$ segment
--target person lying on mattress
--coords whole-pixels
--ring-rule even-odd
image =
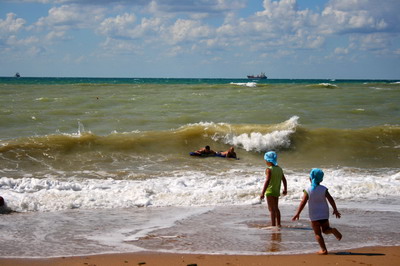
[[[194,154],[199,155],[215,155],[216,153],[215,151],[211,150],[210,146],[206,145],[208,146],[205,146],[205,147],[198,150],[194,152]]]
[[[222,157],[231,158],[237,158],[237,156],[234,150],[234,147],[230,147],[227,151],[219,152],[218,152],[215,154]]]

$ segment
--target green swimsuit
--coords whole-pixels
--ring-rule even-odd
[[[265,196],[272,196],[279,197],[280,195],[281,182],[282,180],[283,174],[283,170],[278,166],[270,166],[268,167],[271,171],[271,178],[265,194]]]

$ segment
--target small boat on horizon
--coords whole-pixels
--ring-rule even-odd
[[[20,78],[20,74],[17,72],[15,75],[16,78]]]
[[[267,77],[264,72],[262,72],[258,75],[247,75],[247,78],[250,79],[267,79]]]

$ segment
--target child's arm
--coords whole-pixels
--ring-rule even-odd
[[[282,193],[284,195],[288,194],[287,193],[287,182],[285,177],[283,174],[282,179],[282,180],[284,187],[284,189]]]
[[[341,215],[337,209],[335,202],[333,198],[328,191],[327,189],[326,193],[326,197],[328,200],[328,201],[332,207],[334,211],[333,210],[333,214],[337,217],[335,218],[341,218]]]
[[[268,186],[270,182],[271,176],[271,169],[267,168],[265,172],[266,174],[266,181],[265,181],[263,189],[261,194],[260,197],[261,200],[264,199],[266,190],[267,190]]]
[[[308,201],[308,194],[304,191],[303,197],[298,209],[295,215],[293,216],[292,221],[299,220],[300,214],[304,208]]]

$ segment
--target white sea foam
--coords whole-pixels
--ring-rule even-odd
[[[239,147],[241,147],[247,151],[257,151],[257,152],[275,149],[286,148],[290,147],[290,136],[295,132],[298,125],[299,116],[293,116],[282,124],[282,128],[274,131],[270,133],[263,134],[259,132],[245,133],[238,135],[227,134],[224,138],[225,138],[225,143]]]
[[[319,85],[320,85],[327,88],[337,88],[338,86],[334,84],[328,83],[319,83]]]
[[[268,133],[255,132],[239,134],[235,132],[235,130],[230,124],[226,123],[201,122],[193,124],[189,124],[182,127],[179,129],[190,128],[196,126],[200,126],[204,128],[204,130],[213,129],[216,133],[210,137],[212,140],[217,142],[220,141],[227,144],[242,148],[247,151],[254,151],[259,152],[274,149],[289,148],[291,143],[290,138],[296,130],[299,124],[299,116],[293,116],[288,120],[270,127],[275,130]],[[263,128],[266,129],[267,125]]]
[[[41,179],[31,178],[14,179],[5,177],[0,178],[0,193],[7,201],[9,207],[16,211],[51,211],[80,208],[87,209],[127,208],[153,206],[199,206],[256,204],[264,181],[264,168],[244,169],[238,168],[215,174],[207,174],[201,171],[177,171],[168,176],[142,180],[136,180],[90,179],[82,180],[75,178],[61,181],[50,178]],[[350,169],[326,169],[323,185],[327,186],[333,195],[340,201],[370,202],[372,200],[377,203],[389,201],[388,196],[400,195],[400,173],[382,171],[378,173],[362,171]],[[297,204],[302,194],[302,190],[309,185],[308,172],[301,172],[285,169],[285,173],[288,181],[288,195],[281,199],[290,204]],[[395,204],[394,210],[400,211],[399,205]]]
[[[182,170],[155,178],[139,180],[85,179],[76,178],[57,180],[51,177],[42,179],[30,178],[15,179],[4,177],[0,178],[0,193],[6,200],[10,209],[30,214],[2,215],[2,223],[7,229],[2,236],[3,240],[16,245],[5,245],[0,252],[0,256],[32,257],[64,256],[124,252],[146,251],[217,254],[269,254],[268,247],[274,248],[274,254],[278,254],[274,245],[278,245],[280,254],[312,252],[317,244],[313,241],[304,242],[304,237],[312,237],[306,209],[302,214],[301,221],[289,222],[302,197],[303,189],[309,185],[308,171],[284,169],[288,184],[288,195],[280,198],[280,206],[283,220],[282,239],[277,243],[265,228],[268,223],[267,206],[258,199],[265,179],[263,167],[252,167],[245,164],[243,168],[236,167],[221,173],[211,174],[204,171]],[[400,212],[399,198],[395,196],[400,195],[400,173],[389,169],[371,170],[348,168],[336,169],[324,169],[325,175],[323,185],[327,186],[343,216],[341,220],[333,219],[333,223],[346,235],[346,242],[331,242],[331,250],[359,247],[366,245],[398,245],[398,231],[395,226]],[[371,231],[370,227],[380,222],[384,225]],[[367,240],[360,243],[360,237]],[[382,214],[386,218],[381,221]]]
[[[232,82],[229,84],[235,85],[249,87],[257,87],[257,83],[255,82],[238,83],[236,83]]]
[[[389,88],[385,87],[387,88],[377,87],[369,87],[372,89],[376,90],[387,91],[392,90],[392,88]]]
[[[254,132],[249,134],[242,134],[238,136],[232,136],[231,140],[229,140],[226,142],[235,146],[242,147],[247,151],[255,151],[259,152],[283,147],[286,148],[290,146],[290,138],[289,140],[290,134],[294,132],[290,130],[284,130],[282,131],[275,131],[271,133],[263,134],[258,132]]]
[[[134,241],[146,236],[150,232],[163,228],[167,228],[173,226],[177,222],[188,218],[192,216],[196,216],[202,214],[211,210],[211,207],[204,207],[200,208],[194,208],[183,212],[180,210],[171,208],[171,211],[159,219],[155,219],[147,221],[145,225],[141,227],[141,230],[137,230],[134,234],[130,234],[129,237],[125,237],[123,241],[127,242]]]

